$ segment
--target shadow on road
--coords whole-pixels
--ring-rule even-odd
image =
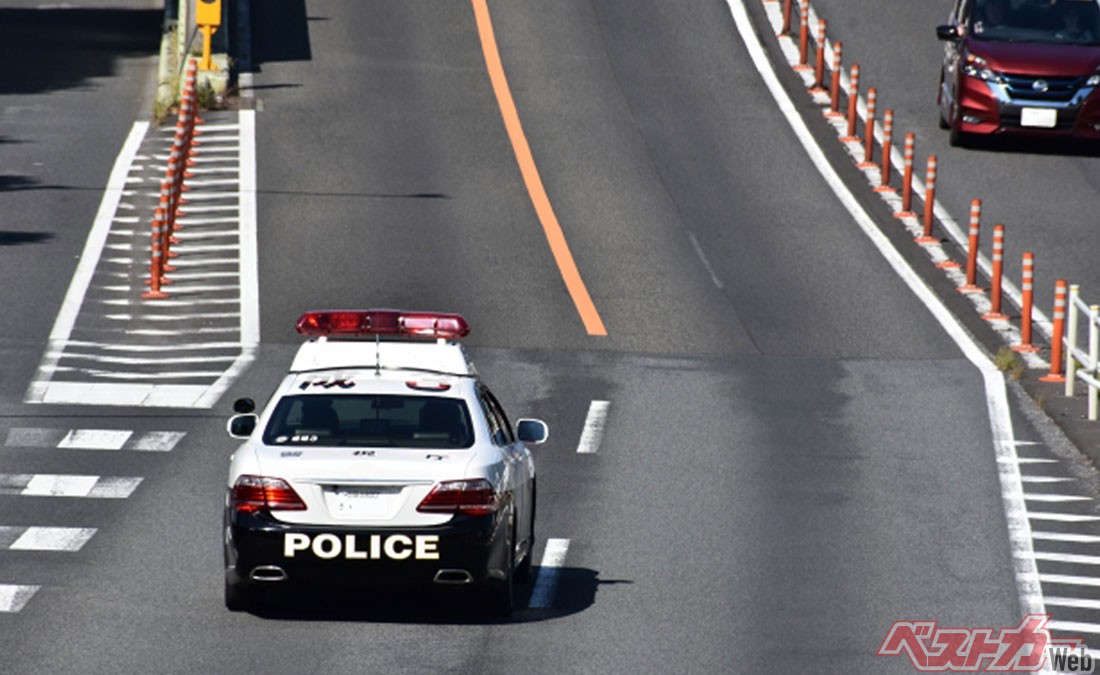
[[[0,42],[3,46],[4,65],[0,72],[0,94],[29,94],[83,86],[92,78],[109,76],[115,73],[115,61],[120,58],[154,55],[158,53],[164,15],[161,9],[86,9],[59,7],[51,9],[0,9]]]
[[[559,570],[556,592],[550,607],[529,608],[534,582],[516,585],[516,610],[510,618],[499,618],[486,611],[481,598],[467,589],[449,589],[443,588],[404,593],[352,592],[334,590],[287,592],[268,594],[254,611],[258,617],[275,620],[304,621],[340,621],[373,623],[452,625],[516,624],[538,622],[581,612],[594,604],[600,585],[633,583],[625,580],[600,580],[597,571],[585,568],[566,567]]]

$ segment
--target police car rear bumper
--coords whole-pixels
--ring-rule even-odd
[[[424,528],[350,528],[292,525],[280,522],[266,515],[239,512],[226,515],[225,546],[226,580],[231,585],[291,583],[295,585],[330,586],[376,589],[437,584],[458,585],[474,584],[502,576],[507,560],[507,543],[499,516],[457,516],[447,525]]]

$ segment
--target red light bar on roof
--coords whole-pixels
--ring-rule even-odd
[[[303,314],[297,322],[297,330],[300,334],[333,336],[338,335],[390,335],[450,339],[465,337],[469,334],[469,326],[463,317],[457,314],[426,312],[411,312],[387,309],[362,310],[311,311]]]

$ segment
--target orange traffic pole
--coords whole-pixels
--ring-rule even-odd
[[[839,107],[840,82],[842,74],[842,43],[838,41],[834,43],[832,63],[832,70],[830,86],[830,105],[829,110],[825,113],[826,117],[842,117]]]
[[[902,218],[915,216],[911,209],[912,205],[912,190],[913,160],[915,152],[915,134],[909,133],[904,138],[902,201],[901,210],[895,213],[895,217]]]
[[[938,243],[939,240],[932,236],[935,198],[935,187],[937,171],[937,159],[936,155],[930,155],[927,161],[922,236],[914,240],[921,244]]]
[[[795,70],[809,70],[808,61],[809,25],[809,11],[810,7],[809,0],[802,0],[800,10],[799,60]]]
[[[989,321],[996,321],[1007,320],[1007,316],[1001,313],[1004,242],[1005,232],[1003,224],[994,224],[991,285],[991,309],[982,318]]]
[[[848,95],[847,134],[841,138],[841,142],[854,142],[860,140],[855,136],[856,128],[857,110],[859,94],[859,81],[860,67],[857,63],[852,65],[850,73],[850,81]]]
[[[825,91],[824,86],[824,67],[825,61],[824,57],[826,46],[826,33],[827,23],[825,19],[821,18],[818,22],[817,37],[817,45],[815,53],[815,72],[814,83],[810,90],[813,93],[821,93]]]
[[[894,192],[894,190],[890,185],[891,175],[891,161],[893,126],[893,118],[894,114],[892,109],[888,109],[884,111],[883,122],[883,132],[882,157],[880,171],[880,183],[878,187],[874,188],[874,192]]]
[[[977,263],[979,244],[981,207],[982,203],[980,199],[973,199],[971,203],[967,253],[966,276],[966,283],[956,288],[960,293],[974,293],[983,291],[976,283]]]
[[[1066,378],[1062,373],[1063,347],[1067,306],[1067,284],[1065,280],[1058,279],[1055,286],[1055,297],[1053,313],[1053,332],[1051,346],[1050,370],[1048,374],[1039,378],[1042,382],[1065,382]]]
[[[792,9],[792,4],[793,0],[784,0],[782,16],[782,24],[780,32],[777,34],[780,36],[786,36],[790,33]]]
[[[873,168],[877,166],[873,159],[874,136],[877,102],[877,89],[874,87],[869,87],[867,95],[867,103],[864,136],[864,159],[857,166],[864,169]]]
[[[1023,257],[1022,296],[1023,302],[1021,320],[1021,344],[1012,347],[1013,351],[1030,353],[1037,352],[1038,348],[1032,344],[1032,316],[1034,293],[1034,255],[1030,252],[1024,252]]]

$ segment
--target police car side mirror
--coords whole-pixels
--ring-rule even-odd
[[[233,405],[234,412],[238,414],[245,414],[254,412],[256,408],[255,402],[250,398],[245,397],[236,400]]]
[[[251,436],[257,426],[258,420],[258,415],[249,413],[235,415],[228,420],[227,425],[227,432],[231,437],[245,439]]]
[[[543,421],[535,419],[526,418],[518,420],[516,427],[516,435],[521,442],[535,444],[542,444],[548,437],[548,427]]]

